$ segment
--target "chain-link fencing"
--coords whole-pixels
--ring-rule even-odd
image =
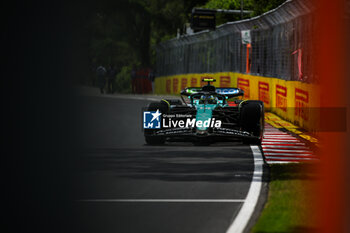
[[[161,43],[157,47],[157,56],[156,65],[157,77],[162,76],[191,73],[210,73],[231,71],[229,72],[250,73],[256,75],[268,77],[274,77],[286,80],[299,80],[307,82],[315,82],[316,78],[313,74],[313,60],[315,51],[315,34],[314,32],[315,22],[314,8],[310,0],[289,0],[277,8],[260,16],[246,20],[234,22],[230,22],[220,26],[214,31],[204,31],[190,35],[186,35]],[[241,31],[250,30],[251,38],[251,44],[242,44]]]

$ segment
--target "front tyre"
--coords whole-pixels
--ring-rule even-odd
[[[242,143],[248,144],[261,145],[262,137],[263,139],[264,123],[264,107],[263,102],[259,101],[245,101],[242,105],[240,111],[240,121],[242,130],[246,131],[252,134],[252,135],[257,138],[248,139],[244,139]]]

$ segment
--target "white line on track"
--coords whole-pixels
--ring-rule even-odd
[[[285,134],[270,133],[269,133],[264,133],[264,136],[290,136],[290,135],[285,133]]]
[[[274,153],[268,152],[266,153],[264,152],[265,157],[281,156],[285,156],[287,158],[292,158],[296,156],[305,157],[315,157],[315,155],[309,153],[307,154],[308,153],[304,154],[302,153],[298,154],[284,153]]]
[[[277,141],[286,140],[297,140],[294,138],[289,138],[275,137],[265,137],[264,136],[263,141],[273,140]]]
[[[261,189],[262,183],[263,165],[264,161],[262,155],[258,146],[250,145],[251,149],[253,153],[254,159],[254,170],[252,179],[250,187],[246,198],[244,203],[236,217],[234,221],[231,225],[227,231],[227,233],[239,233],[243,232],[247,225],[255,209]]]
[[[282,145],[262,145],[262,148],[267,149],[271,148],[276,149],[276,148],[287,149],[310,149],[310,148],[306,146],[302,146],[288,145],[290,146]]]
[[[263,140],[262,144],[265,145],[286,145],[290,146],[299,145],[305,145],[305,143],[299,142],[290,142],[292,143],[284,142],[264,142]]]
[[[298,140],[286,139],[263,139],[262,143],[267,142],[300,142]]]
[[[309,150],[298,150],[288,149],[290,150],[286,149],[266,149],[268,148],[264,149],[264,153],[267,152],[265,153],[274,152],[280,152],[284,153],[282,152],[289,153],[313,153]]]
[[[286,161],[291,160],[295,161],[298,160],[318,160],[317,157],[307,158],[308,157],[303,158],[297,157],[279,157],[269,156],[265,156],[266,160],[270,161],[271,160],[288,160]]]
[[[293,140],[297,140],[294,138],[289,138],[275,137],[265,137],[264,135],[263,140],[281,140],[279,139],[284,140],[290,139]]]
[[[266,131],[264,129],[264,135],[290,135],[286,133],[281,133],[274,131],[268,131],[270,130]]]
[[[170,203],[174,202],[179,203],[189,202],[196,203],[239,203],[246,201],[243,199],[81,199],[83,200],[79,200],[79,202],[117,202],[115,203],[122,202],[163,202]]]
[[[284,164],[295,163],[299,163],[299,161],[277,161],[269,160],[268,163],[271,164]]]
[[[281,137],[272,137],[266,136],[268,137],[264,136],[263,139],[264,140],[292,140],[299,141],[294,137],[283,137],[285,136]]]
[[[295,141],[297,142],[300,141],[294,138],[265,138],[264,136],[263,141]]]

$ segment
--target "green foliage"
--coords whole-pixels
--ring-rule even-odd
[[[262,213],[259,219],[251,232],[264,232],[268,233],[283,232],[309,232],[309,230],[315,227],[315,207],[314,196],[309,194],[314,194],[317,186],[317,180],[318,174],[313,165],[303,164],[275,164],[270,166],[270,175],[271,179],[269,185],[269,193],[268,200]]]
[[[178,29],[183,31],[185,23],[190,22],[191,11],[193,7],[203,7],[217,9],[240,9],[240,0],[130,0],[101,0],[97,2],[87,2],[84,6],[84,14],[80,15],[77,14],[77,20],[83,29],[86,48],[89,68],[86,69],[93,72],[97,66],[102,64],[107,67],[109,64],[113,64],[120,72],[122,67],[154,67],[156,54],[155,48],[158,43],[175,37]],[[244,0],[244,10],[254,10],[254,16],[276,7],[285,0]],[[239,15],[217,14],[217,24],[220,24],[241,19]],[[92,75],[86,75],[91,79]],[[251,16],[245,15],[246,18]]]
[[[131,73],[132,67],[130,66],[124,66],[118,74],[117,73],[115,80],[114,78],[114,83],[115,91],[118,93],[131,93]]]
[[[88,38],[90,63],[93,66],[113,64],[118,68],[133,65],[147,67],[154,65],[155,47],[159,42],[175,37],[178,28],[182,29],[185,22],[189,21],[190,12],[193,6],[198,3],[203,4],[205,0],[194,0],[190,1],[176,0],[121,0],[117,1],[109,0],[102,0],[95,4],[91,4],[89,10],[89,14],[85,17],[89,20],[83,21]]]
[[[250,10],[254,11],[253,15],[256,16],[266,12],[275,8],[282,4],[286,0],[244,0],[243,3],[243,9],[246,10]],[[241,0],[210,0],[202,7],[212,9],[223,9],[240,10],[241,8]]]
[[[243,0],[243,10],[250,10],[254,12],[250,15],[246,14],[242,15],[244,19],[260,15],[281,5],[286,0]],[[241,0],[209,0],[206,4],[202,6],[203,8],[214,9],[220,9],[241,10]],[[241,18],[240,14],[233,15],[229,14],[217,14],[217,25],[225,23],[229,21],[233,21],[240,20]]]
[[[205,8],[212,9],[239,9],[240,7],[240,0],[209,0],[204,6]]]
[[[286,1],[287,0],[250,0],[252,3],[252,10],[254,11],[253,16],[257,16],[262,14],[273,9],[277,7]]]
[[[202,5],[203,8],[212,9],[238,9],[240,6],[241,5],[237,2],[241,0],[209,0],[203,7]],[[220,25],[230,21],[235,21],[240,19],[240,15],[236,14],[235,15],[229,14],[216,14],[216,25]]]

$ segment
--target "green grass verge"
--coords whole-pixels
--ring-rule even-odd
[[[314,225],[314,206],[313,195],[309,195],[313,193],[317,180],[315,174],[315,170],[311,164],[276,164],[270,166],[270,177],[268,201],[267,202],[256,225],[252,228],[251,232],[256,233],[297,232],[305,232],[313,229]]]

